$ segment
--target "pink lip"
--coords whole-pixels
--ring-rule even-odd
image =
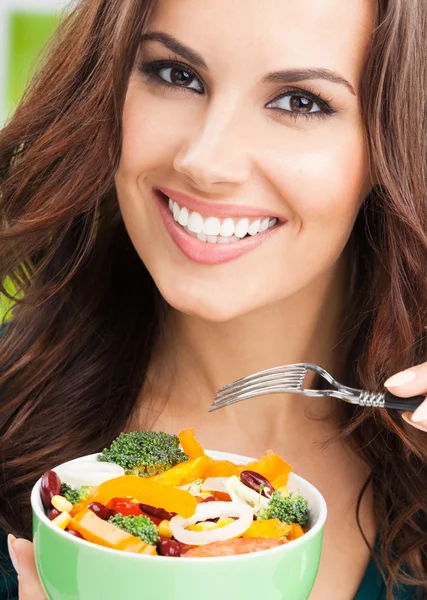
[[[274,217],[281,221],[287,220],[266,210],[267,209],[240,205],[232,205],[199,200],[191,197],[181,192],[175,191],[169,188],[161,187],[156,188],[165,195],[180,204],[207,217],[214,216],[219,218],[234,217]]]
[[[165,227],[173,241],[183,254],[196,263],[208,265],[215,265],[228,262],[237,258],[256,248],[277,233],[277,231],[284,225],[278,225],[254,236],[245,238],[238,242],[223,244],[212,244],[200,241],[197,237],[192,236],[185,231],[180,225],[176,223],[165,199],[153,188],[153,196],[155,200]]]

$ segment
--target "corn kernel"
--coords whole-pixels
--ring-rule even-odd
[[[281,495],[285,497],[289,496],[289,489],[285,486],[281,486],[275,491],[278,491]]]
[[[217,523],[217,528],[223,527],[230,524],[234,523],[234,519],[233,519],[230,517],[220,517]]]
[[[62,512],[62,513],[52,520],[52,523],[58,527],[64,530],[66,529],[66,528],[69,524],[72,518],[67,512]]]
[[[52,505],[52,506],[62,513],[64,512],[68,513],[72,510],[73,506],[74,505],[70,502],[64,497],[59,495],[54,495],[51,501]]]
[[[216,523],[209,521],[204,521],[206,522],[201,522],[196,524],[190,525],[185,529],[187,529],[193,531],[202,532],[212,530],[217,528],[217,523]]]
[[[170,521],[168,520],[162,520],[158,526],[158,530],[159,534],[168,538],[172,538],[173,535],[170,526]]]

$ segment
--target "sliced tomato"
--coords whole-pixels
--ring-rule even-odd
[[[229,494],[225,492],[221,492],[215,491],[216,492],[212,492],[212,494],[217,500],[221,501],[230,502],[231,500],[231,498]]]
[[[264,538],[260,539],[252,538],[238,538],[222,542],[217,542],[194,548],[187,551],[183,556],[187,558],[226,556],[237,555],[265,550],[273,548],[282,545],[287,542],[281,539],[272,539]]]
[[[112,509],[124,516],[138,516],[144,514],[141,510],[138,502],[132,502],[128,499],[124,498],[116,498],[111,499],[107,504],[107,508]]]

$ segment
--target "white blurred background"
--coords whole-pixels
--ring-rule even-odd
[[[70,4],[70,0],[0,0],[0,126],[13,111],[29,77],[46,42],[54,30],[62,12]]]

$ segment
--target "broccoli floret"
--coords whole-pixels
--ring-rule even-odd
[[[272,495],[267,508],[257,517],[260,519],[271,519],[276,518],[283,522],[290,524],[293,523],[297,523],[303,527],[307,525],[308,519],[308,504],[306,499],[301,496],[299,492],[294,494],[291,492],[288,496],[283,495],[279,492],[275,491]]]
[[[135,516],[124,516],[120,513],[118,513],[108,519],[109,522],[130,534],[139,538],[148,544],[154,546],[161,540],[156,526],[148,517],[143,515]]]
[[[99,456],[98,460],[117,464],[123,467],[127,475],[137,475],[143,477],[152,476],[167,470],[181,462],[188,460],[188,456],[179,448],[179,437],[162,432],[140,431],[126,433],[122,433],[113,442],[109,448],[105,448]]]
[[[83,486],[79,488],[75,489],[65,483],[62,483],[61,490],[61,495],[65,497],[67,500],[73,504],[76,504],[86,499],[90,495],[92,491],[92,487],[88,486]]]

